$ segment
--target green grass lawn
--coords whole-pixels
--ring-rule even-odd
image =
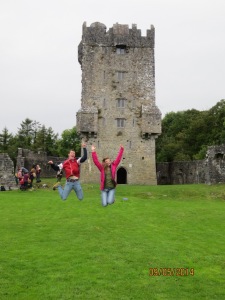
[[[117,185],[115,204],[104,208],[101,206],[99,185],[83,185],[85,197],[83,201],[78,200],[72,192],[66,202],[61,201],[56,190],[40,188],[33,191],[12,191],[0,192],[0,299],[19,299],[23,300],[42,299],[116,299],[120,300],[145,299],[225,299],[225,185],[215,185],[131,186]],[[52,185],[54,181],[47,179],[47,184]],[[191,268],[195,275],[189,274]]]

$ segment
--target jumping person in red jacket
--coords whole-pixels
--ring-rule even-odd
[[[122,158],[124,147],[120,145],[120,149],[117,156],[115,160],[111,162],[110,158],[107,157],[102,160],[102,163],[100,163],[97,156],[96,149],[94,145],[92,145],[92,158],[95,165],[96,165],[100,172],[100,183],[102,206],[106,206],[109,204],[113,204],[114,202],[115,193],[116,181],[116,170]]]
[[[74,190],[76,194],[78,199],[81,200],[83,199],[83,192],[80,183],[79,179],[80,175],[80,164],[84,162],[87,158],[87,153],[86,144],[82,143],[83,152],[83,156],[80,158],[76,158],[75,155],[75,151],[71,150],[70,151],[68,155],[68,159],[66,160],[62,163],[58,165],[54,164],[52,160],[48,162],[55,171],[58,171],[64,169],[65,174],[66,178],[66,183],[64,189],[62,187],[59,182],[57,189],[58,188],[59,193],[62,200],[66,200],[68,196],[72,189]]]

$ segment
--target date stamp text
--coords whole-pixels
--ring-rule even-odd
[[[149,268],[149,276],[194,276],[194,268]]]

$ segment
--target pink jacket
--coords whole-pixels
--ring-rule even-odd
[[[96,165],[100,172],[100,189],[102,190],[104,189],[105,175],[104,168],[102,164],[103,163],[100,163],[98,159],[97,154],[96,152],[92,152],[92,158],[95,165]],[[111,164],[111,169],[112,179],[115,180],[116,176],[116,171],[117,167],[119,164],[122,158],[123,153],[124,149],[123,147],[120,147],[120,149],[116,158]]]

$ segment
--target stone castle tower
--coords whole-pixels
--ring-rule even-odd
[[[105,157],[115,159],[121,143],[125,149],[123,157],[117,171],[117,182],[124,184],[142,184],[153,185],[157,184],[155,160],[155,140],[161,132],[161,114],[155,103],[155,72],[154,49],[154,27],[147,31],[146,37],[141,36],[141,32],[134,23],[131,30],[128,25],[115,24],[107,32],[104,24],[96,22],[87,27],[84,21],[82,39],[78,49],[78,58],[82,71],[82,89],[81,108],[77,113],[77,131],[84,140],[88,141],[88,160],[82,165],[81,178],[84,183],[99,183],[99,171],[92,162],[90,145],[94,143],[100,161]]]

